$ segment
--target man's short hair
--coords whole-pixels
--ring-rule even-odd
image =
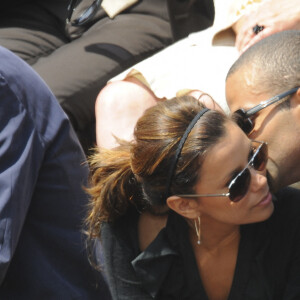
[[[227,75],[227,79],[236,72],[246,68],[251,68],[253,75],[253,83],[258,93],[268,93],[275,95],[295,87],[300,86],[300,30],[290,30],[277,33],[263,39],[255,44],[242,54],[236,62],[231,67]]]

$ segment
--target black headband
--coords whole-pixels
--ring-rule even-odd
[[[166,189],[165,199],[167,199],[169,196],[169,191],[172,181],[174,174],[175,169],[179,158],[183,147],[186,140],[189,134],[195,125],[202,115],[206,113],[206,112],[210,110],[207,108],[203,109],[193,118],[193,119],[185,131],[180,141],[179,142],[175,155],[170,165],[169,173],[168,173]]]

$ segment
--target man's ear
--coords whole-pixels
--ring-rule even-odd
[[[167,199],[167,203],[168,207],[180,215],[186,218],[193,219],[197,218],[199,215],[199,205],[196,199],[193,199],[189,198],[189,199],[176,196],[172,196]]]
[[[290,102],[291,100],[291,107],[295,107],[295,106],[300,104],[300,88],[298,88],[298,89],[294,95],[292,95]]]
[[[297,121],[298,119],[300,124],[300,89],[299,87],[297,91],[291,98],[290,103],[292,111],[295,114]]]

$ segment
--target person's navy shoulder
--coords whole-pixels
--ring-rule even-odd
[[[69,124],[68,118],[58,103],[55,97],[41,77],[24,61],[10,51],[0,46],[0,51],[1,63],[0,67],[1,91],[1,99],[6,99],[6,110],[2,113],[8,115],[9,113],[9,108],[11,112],[18,110],[21,113],[26,113],[31,119],[38,133],[42,143],[46,146],[48,142],[54,138],[58,130],[64,123],[68,128]]]
[[[81,229],[88,201],[88,197],[82,188],[86,184],[88,175],[88,165],[82,163],[85,159],[83,151],[68,119],[50,90],[40,77],[32,68],[11,52],[0,46],[0,154],[1,158],[0,175],[0,294],[0,299],[100,299],[110,299],[109,291],[100,273],[96,273],[89,264]]]

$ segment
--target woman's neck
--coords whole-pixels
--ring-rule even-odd
[[[238,225],[232,225],[219,222],[207,217],[202,216],[200,228],[201,242],[198,246],[197,240],[198,238],[194,226],[193,221],[189,221],[190,229],[190,240],[194,252],[197,265],[202,282],[207,295],[210,300],[222,300],[227,299],[230,292],[235,271],[240,239],[240,231]]]
[[[204,248],[209,251],[217,251],[231,245],[236,246],[240,239],[240,226],[238,225],[222,223],[215,220],[209,217],[202,216],[204,217],[200,217],[200,236],[201,248]],[[198,237],[196,232],[195,227],[194,221],[189,220],[188,223],[190,227],[190,239],[193,244],[197,244]]]
[[[138,228],[139,242],[140,250],[143,251],[147,248],[156,237],[162,228],[166,226],[168,216],[166,215],[154,215],[147,212],[145,212],[140,215],[138,223]]]

